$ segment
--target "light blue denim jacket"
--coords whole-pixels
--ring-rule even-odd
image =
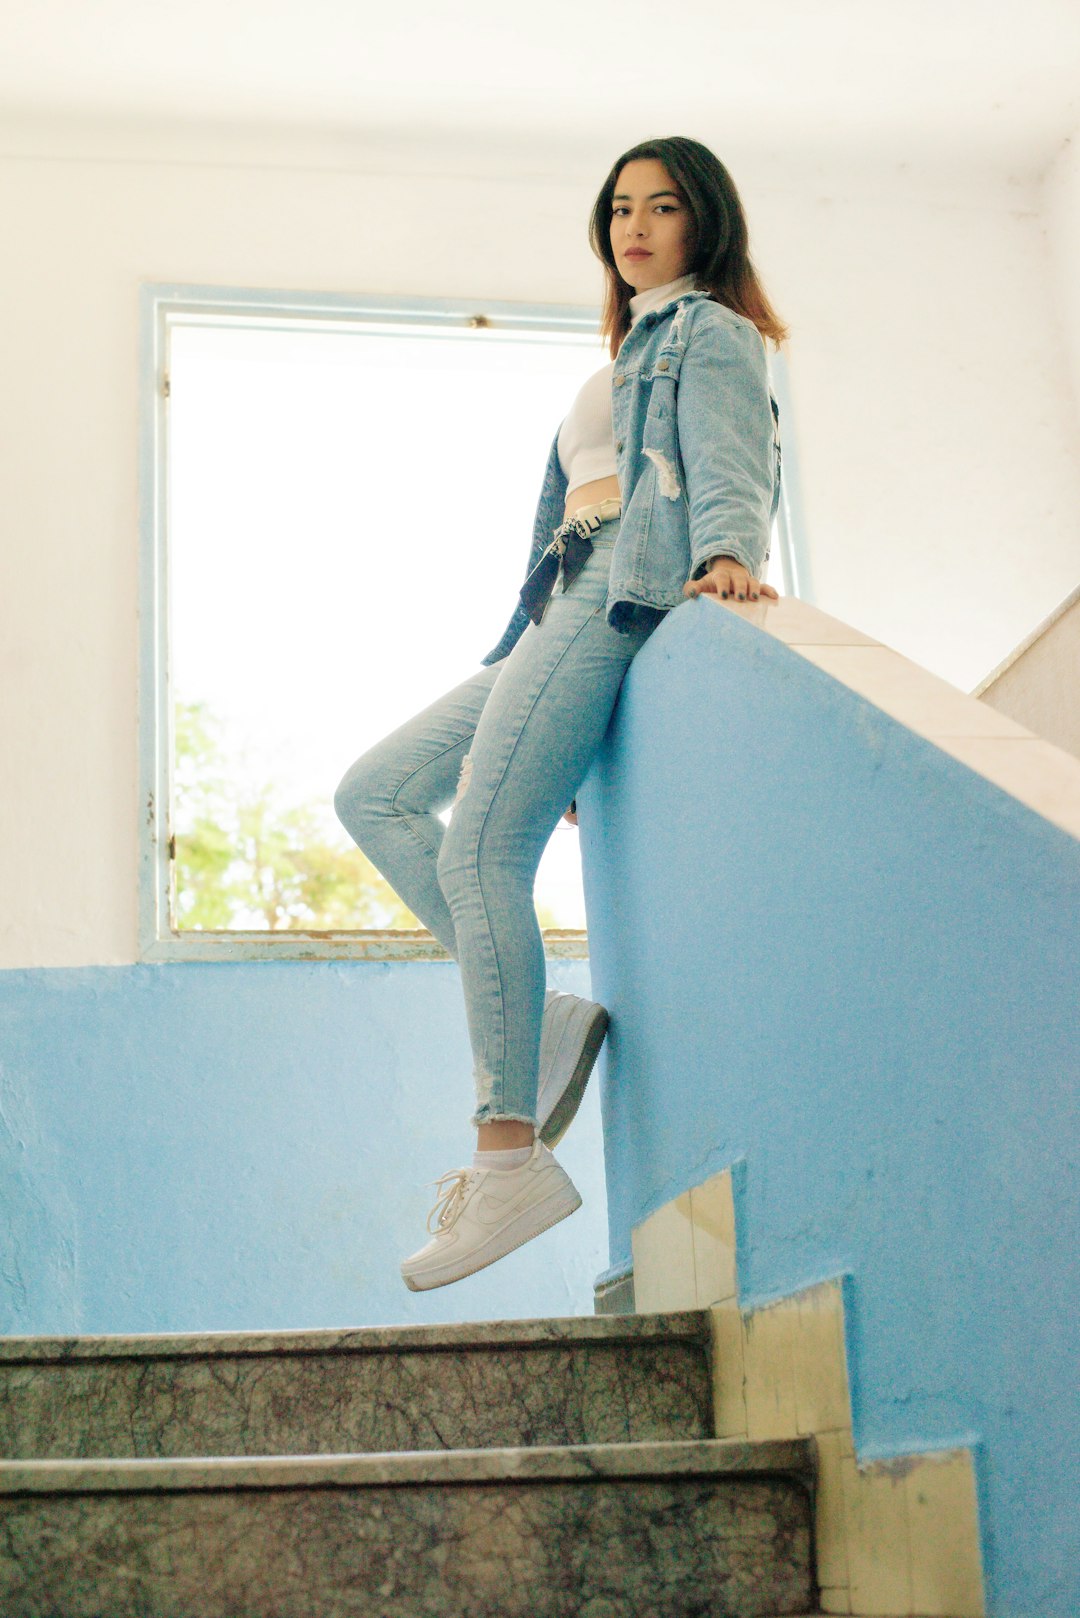
[[[780,490],[779,411],[770,389],[764,341],[751,320],[710,299],[705,291],[687,291],[641,316],[623,339],[612,376],[612,420],[622,507],[618,536],[612,555],[606,611],[613,628],[624,630],[642,618],[655,620],[682,601],[685,581],[702,573],[711,556],[731,553],[759,580],[763,578]],[[558,460],[558,430],[551,446],[535,518],[526,578],[562,523],[568,484]],[[530,621],[520,602],[498,644],[482,661],[490,665],[508,654]]]

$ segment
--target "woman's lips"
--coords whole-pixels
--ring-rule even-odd
[[[650,251],[644,250],[628,250],[624,256],[628,258],[643,258],[648,256],[652,256]]]

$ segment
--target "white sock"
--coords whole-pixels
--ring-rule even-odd
[[[493,1150],[478,1150],[474,1152],[473,1162],[475,1167],[502,1169],[510,1169],[522,1166],[530,1159],[533,1149],[531,1145],[515,1149]]]

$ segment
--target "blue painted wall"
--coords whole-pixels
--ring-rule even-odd
[[[598,1092],[595,1082],[557,1153],[582,1193],[583,1208],[512,1255],[460,1283],[416,1295],[404,1287],[397,1265],[428,1239],[426,1222],[439,1174],[470,1162],[475,1145],[471,1064],[458,970],[452,963],[227,962],[0,971],[0,1331],[7,1335],[334,1327],[593,1313],[593,1280],[607,1266],[606,1213]],[[550,962],[550,986],[589,993],[588,962]]]
[[[1077,1317],[1080,844],[775,641],[714,603],[697,600],[669,615],[633,663],[603,752],[579,795],[594,988],[614,1018],[601,1069],[613,1266],[630,1260],[631,1226],[685,1189],[734,1164],[740,1295],[745,1308],[844,1273],[855,1442],[861,1459],[955,1446],[975,1446],[990,1618],[1074,1618],[1080,1610],[1080,1518]]]

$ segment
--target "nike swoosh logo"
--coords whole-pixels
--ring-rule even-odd
[[[534,1180],[515,1197],[503,1202],[486,1192],[482,1193],[477,1210],[477,1219],[481,1224],[490,1225],[503,1221],[528,1202],[535,1199],[537,1186]],[[545,1170],[545,1178],[552,1178],[550,1170]]]

